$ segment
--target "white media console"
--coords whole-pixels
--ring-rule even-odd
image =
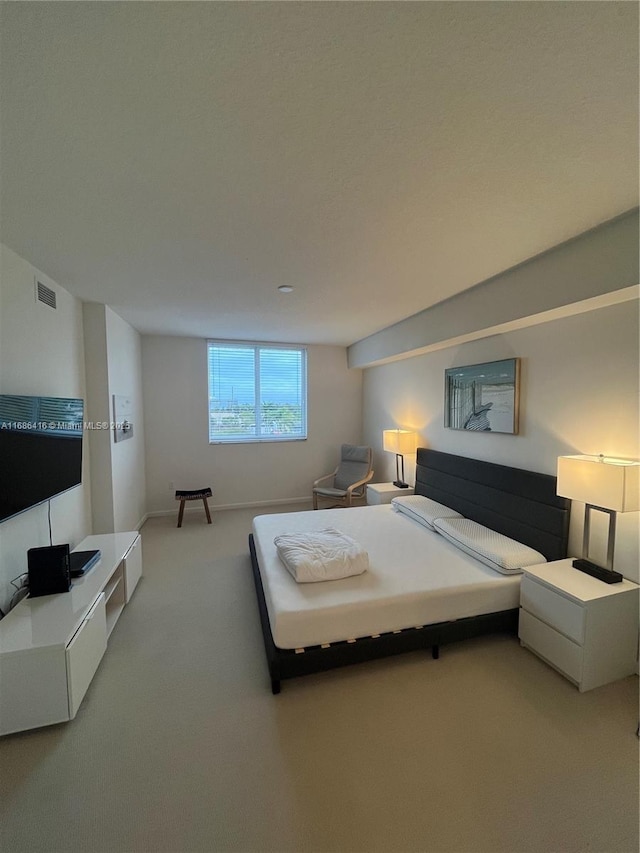
[[[107,639],[142,575],[142,557],[141,538],[137,531],[88,536],[74,549],[80,551],[100,549],[102,558],[84,576],[74,579],[69,592],[21,600],[0,623],[0,734],[7,734],[71,720],[76,714],[107,647]]]

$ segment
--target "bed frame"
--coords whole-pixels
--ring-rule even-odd
[[[542,553],[549,561],[566,557],[570,500],[556,496],[556,477],[453,455],[419,447],[417,454],[415,494],[423,495],[453,508],[466,517],[523,543]],[[434,659],[438,659],[440,645],[484,634],[499,632],[517,633],[518,613],[515,609],[351,640],[293,650],[277,648],[273,640],[253,536],[249,535],[249,546],[265,647],[273,694],[280,693],[281,680],[410,651],[430,648]]]

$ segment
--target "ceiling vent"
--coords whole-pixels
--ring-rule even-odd
[[[54,309],[57,309],[56,300],[56,295],[55,291],[36,279],[35,281],[36,287],[36,300],[45,304]]]

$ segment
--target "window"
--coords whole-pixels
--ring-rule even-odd
[[[295,440],[306,439],[306,348],[293,346],[209,341],[208,346],[209,427],[209,443],[228,442]]]
[[[43,433],[60,437],[80,437],[83,429],[83,400],[79,399],[2,395],[0,399],[0,426],[4,424],[4,428],[16,430],[25,433]],[[10,427],[15,423],[20,425],[16,427]]]

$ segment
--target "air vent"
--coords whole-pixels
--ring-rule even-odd
[[[54,309],[56,309],[56,293],[50,288],[36,279],[36,299]]]

